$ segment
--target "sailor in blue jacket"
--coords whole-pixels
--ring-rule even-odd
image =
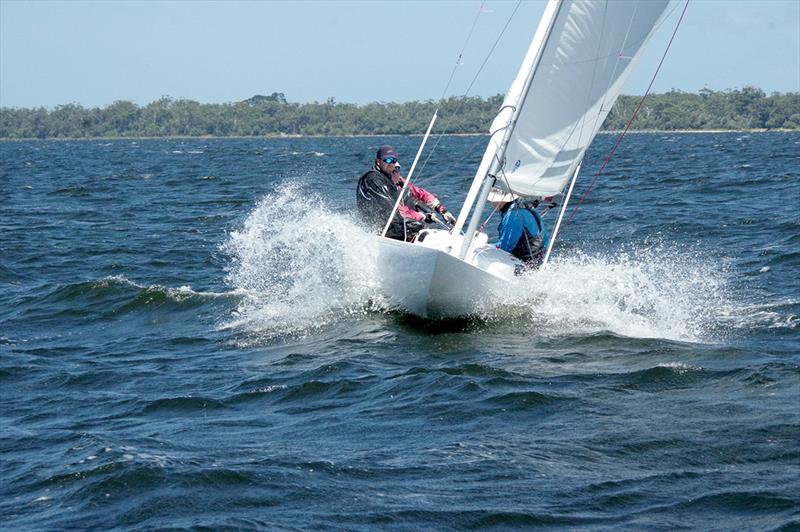
[[[540,216],[533,207],[525,203],[520,199],[515,199],[512,195],[497,189],[492,189],[487,199],[499,210],[502,216],[498,230],[499,234],[499,241],[495,244],[498,248],[510,253],[524,262],[526,270],[538,268],[543,260],[547,243],[545,230]]]

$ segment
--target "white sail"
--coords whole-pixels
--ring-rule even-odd
[[[632,66],[664,12],[670,0],[561,0],[535,64],[526,59],[504,102],[508,109],[519,107],[504,154],[502,171],[497,172],[498,186],[524,196],[544,196],[561,193],[617,98]],[[492,125],[491,132],[509,127],[509,112],[501,112]]]

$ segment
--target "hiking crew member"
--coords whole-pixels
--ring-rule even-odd
[[[399,174],[399,164],[396,150],[390,146],[382,146],[377,152],[373,168],[360,177],[357,189],[357,208],[363,220],[377,231],[382,231],[387,221],[405,181]],[[406,192],[386,233],[386,237],[396,239],[410,241],[420,230],[437,220],[432,212],[425,213],[417,211],[417,207],[422,205],[442,215],[448,223],[454,224],[456,219],[433,194],[410,183],[406,187]]]
[[[502,216],[498,229],[499,235],[499,240],[496,245],[500,249],[510,253],[525,263],[525,269],[535,269],[541,265],[547,245],[545,230],[540,216],[533,207],[525,203],[519,198],[514,200],[512,195],[493,188],[487,199],[499,210]],[[519,274],[524,270],[520,269],[514,273]]]

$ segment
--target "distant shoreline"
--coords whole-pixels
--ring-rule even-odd
[[[98,137],[57,137],[35,138],[18,138],[0,137],[0,142],[54,141],[93,141],[156,140],[183,140],[246,139],[298,139],[331,138],[368,138],[391,137],[409,137],[424,136],[420,134],[374,134],[352,135],[315,135],[282,134],[278,135],[244,136],[163,136]],[[754,129],[743,129],[727,130],[723,129],[693,130],[689,129],[667,130],[650,129],[646,130],[630,130],[625,134],[710,134],[733,133],[759,133],[774,132],[783,133],[800,132],[798,129],[775,128],[775,129],[758,128]],[[462,137],[488,136],[488,133],[448,133],[443,136]],[[622,130],[599,131],[597,135],[607,135],[620,134]]]
[[[436,102],[431,101],[396,103],[378,102],[360,106],[330,101],[299,104],[288,102],[281,92],[269,96],[257,95],[244,101],[221,104],[205,104],[190,100],[165,97],[143,106],[127,101],[117,101],[103,108],[86,108],[76,103],[57,106],[53,110],[0,107],[0,138],[5,139],[206,138],[333,138],[387,136],[382,133],[390,131],[397,135],[417,135],[424,132],[431,116],[438,110],[437,131],[460,132],[465,135],[486,135],[504,100],[501,94],[489,97],[452,97]],[[639,96],[620,95],[599,126],[607,133],[628,128],[642,133],[721,132],[780,130],[800,130],[800,93],[775,93],[768,95],[754,86],[735,90],[720,91],[703,90],[696,94],[673,91],[661,94],[649,94],[646,100]]]

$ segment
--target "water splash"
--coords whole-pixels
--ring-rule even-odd
[[[338,320],[344,315],[360,314],[371,308],[378,309],[384,308],[377,289],[375,268],[377,251],[375,239],[346,216],[333,212],[322,198],[296,183],[284,183],[278,191],[263,198],[249,215],[241,230],[232,232],[222,249],[232,257],[226,281],[245,295],[226,327],[239,328],[254,336],[269,338],[286,334],[296,334],[318,329]]]
[[[681,253],[660,244],[620,252],[590,255],[579,252],[556,258],[547,267],[524,278],[520,287],[504,299],[510,314],[495,309],[490,317],[493,321],[511,318],[517,322],[527,322],[528,329],[541,334],[589,334],[605,332],[636,338],[660,338],[678,341],[703,342],[716,341],[721,331],[721,316],[731,305],[727,269],[697,255]]]
[[[661,244],[642,244],[640,248],[594,255],[575,253],[555,258],[547,268],[529,275],[481,315],[488,328],[510,326],[529,335],[550,336],[595,334],[605,332],[636,338],[660,338],[677,341],[714,342],[721,338],[725,310],[732,307],[726,267],[698,253],[692,254]],[[376,280],[377,241],[353,220],[332,211],[321,197],[307,191],[299,184],[286,184],[260,201],[239,231],[233,231],[223,249],[233,258],[226,279],[244,297],[225,327],[243,330],[250,341],[319,331],[349,315],[357,319],[371,311],[385,312],[392,309],[380,293]]]

